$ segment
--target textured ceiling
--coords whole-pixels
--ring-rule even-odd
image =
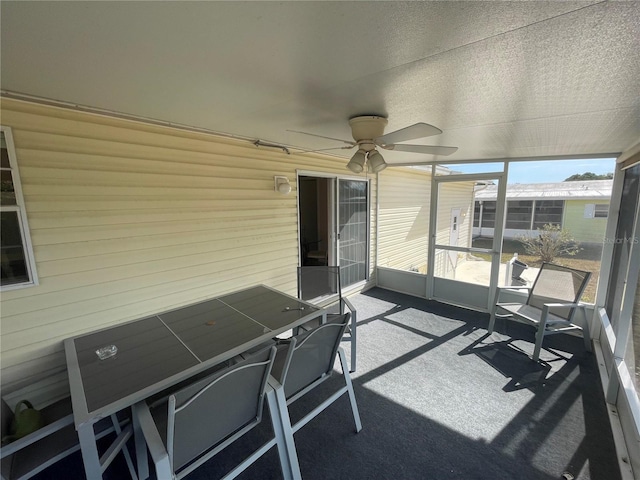
[[[150,2],[0,2],[1,23],[1,87],[4,92],[25,94],[277,143],[309,150],[341,146],[335,142],[290,132],[294,129],[350,141],[349,118],[362,113],[389,116],[386,133],[421,121],[441,127],[444,134],[412,143],[458,146],[458,152],[441,160],[458,160],[617,153],[640,141],[640,2]],[[396,152],[383,152],[388,162],[430,161],[439,157]],[[335,150],[335,154],[349,157],[354,151]]]

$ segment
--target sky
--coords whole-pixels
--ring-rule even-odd
[[[509,166],[508,183],[539,183],[560,182],[574,174],[579,174],[590,172],[597,174],[603,174],[615,172],[615,158],[603,158],[601,159],[591,159],[513,162]],[[493,163],[489,164],[466,164],[446,165],[452,170],[467,173],[478,173],[502,170],[502,163]]]

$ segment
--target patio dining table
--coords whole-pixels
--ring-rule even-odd
[[[264,285],[259,285],[204,301],[67,339],[64,343],[67,362],[75,426],[78,433],[86,475],[89,480],[102,478],[102,473],[126,440],[125,431],[116,430],[121,434],[101,459],[98,453],[94,425],[99,420],[129,408],[134,404],[208,369],[224,362],[276,336],[317,317],[326,317],[325,310]],[[136,448],[138,452],[138,475],[142,478],[149,476],[145,449],[143,462],[140,457],[143,445],[136,437]],[[290,458],[285,477],[299,478],[300,474],[296,458]],[[284,398],[281,391],[277,398]]]

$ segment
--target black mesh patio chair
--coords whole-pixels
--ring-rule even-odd
[[[362,427],[352,383],[344,350],[340,346],[341,339],[349,323],[350,313],[342,315],[335,315],[325,323],[320,325],[313,329],[287,339],[278,341],[276,358],[273,369],[272,375],[284,388],[284,394],[287,406],[311,391],[333,375],[336,355],[339,357],[345,385],[291,427],[292,434],[296,432],[344,394],[348,394],[357,433]]]
[[[496,317],[506,317],[536,327],[535,346],[532,358],[538,362],[544,336],[575,330],[582,330],[586,350],[591,351],[591,345],[588,324],[584,307],[579,301],[589,281],[591,273],[570,268],[550,263],[543,263],[534,282],[531,287],[506,287],[497,289],[494,305],[492,310],[488,328],[489,334],[494,331]],[[525,303],[500,303],[500,297],[504,292],[520,290],[530,290]],[[582,312],[583,325],[579,325],[574,321],[577,310]]]
[[[342,340],[350,342],[350,372],[356,371],[357,345],[356,327],[357,323],[357,310],[347,298],[342,296],[340,274],[340,266],[305,266],[298,268],[298,298],[326,308],[332,313],[339,314],[350,313],[350,323]],[[319,326],[320,319],[316,319],[303,326],[304,331]]]
[[[134,414],[152,457],[158,478],[175,479],[183,478],[259,424],[261,420],[265,396],[274,394],[268,382],[276,351],[276,347],[267,347],[245,359],[199,380],[169,395],[165,402],[157,403],[150,408],[146,401],[134,405]],[[281,462],[285,469],[284,439],[274,424],[275,437],[256,450],[223,478],[234,478],[277,443]],[[272,421],[278,417],[276,403],[268,400]]]

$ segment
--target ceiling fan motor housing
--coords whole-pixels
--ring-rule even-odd
[[[384,130],[388,122],[386,118],[378,116],[360,116],[349,119],[353,137],[361,149],[368,151],[375,149],[374,139],[378,138],[384,134]]]

